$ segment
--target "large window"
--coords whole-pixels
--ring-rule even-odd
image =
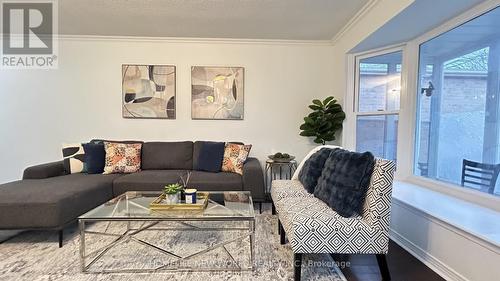
[[[369,151],[379,157],[392,160],[396,160],[399,105],[400,99],[402,51],[396,51],[391,53],[357,59],[357,90],[355,111],[356,115],[356,151]]]
[[[499,90],[500,86],[500,7],[420,45],[419,80],[417,103],[417,119],[414,173],[417,175],[451,183],[491,194],[500,195],[500,188],[495,176],[499,168],[500,158],[499,136],[500,132],[499,122],[500,106]]]

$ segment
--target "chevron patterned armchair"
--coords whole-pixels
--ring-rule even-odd
[[[390,161],[377,158],[365,201],[362,215],[357,217],[345,218],[339,215],[325,203],[306,191],[302,185],[295,177],[290,180],[276,180],[272,182],[273,212],[277,212],[279,220],[279,232],[281,236],[281,243],[285,244],[285,234],[288,239],[294,254],[295,281],[300,281],[302,261],[302,254],[326,253],[331,254],[375,254],[379,265],[383,280],[391,280],[386,260],[386,255],[388,251],[390,214],[393,178],[396,165]]]

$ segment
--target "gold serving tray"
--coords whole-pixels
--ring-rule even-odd
[[[149,209],[156,211],[190,211],[188,210],[199,211],[203,210],[208,206],[209,192],[197,192],[197,203],[195,204],[177,203],[179,204],[167,204],[162,202],[165,198],[165,194],[162,194],[158,197],[150,204]]]

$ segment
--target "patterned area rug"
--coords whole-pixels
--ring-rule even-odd
[[[276,217],[269,215],[257,215],[256,222],[255,271],[224,271],[223,267],[236,262],[242,264],[249,263],[248,252],[249,239],[232,243],[189,260],[198,264],[205,263],[212,265],[217,264],[222,270],[213,272],[201,271],[166,271],[151,273],[82,273],[80,269],[79,246],[80,240],[76,226],[65,231],[65,245],[60,250],[57,245],[57,235],[53,232],[40,232],[36,231],[26,232],[0,244],[0,280],[141,280],[204,280],[293,280],[293,255],[289,245],[280,245]],[[161,232],[152,230],[138,234],[137,238],[159,246],[181,256],[185,256],[234,237],[239,233],[208,231],[177,231]],[[171,257],[134,241],[127,241],[118,245],[103,255],[102,259],[92,265],[91,270],[98,271],[106,268],[148,268],[160,266],[168,263]],[[303,261],[302,280],[319,280],[347,281],[329,255],[305,255]],[[87,253],[97,250],[112,241],[114,237],[87,235]],[[112,233],[121,233],[124,226],[114,223],[107,230]],[[107,224],[98,223],[89,226],[89,230],[102,231]]]

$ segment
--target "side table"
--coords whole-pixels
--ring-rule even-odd
[[[293,174],[297,168],[297,160],[286,161],[288,162],[275,161],[271,159],[267,159],[265,169],[265,197],[266,202],[272,202],[271,193],[271,186],[272,180],[283,179],[291,179]]]

